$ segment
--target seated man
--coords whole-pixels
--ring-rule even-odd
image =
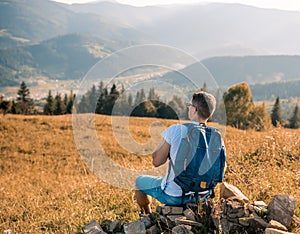
[[[192,196],[184,196],[190,191],[183,191],[181,187],[173,180],[175,179],[174,166],[173,162],[175,162],[178,149],[182,139],[187,137],[188,133],[188,129],[186,125],[180,124],[174,124],[165,130],[162,134],[163,139],[162,141],[152,155],[153,159],[152,162],[155,167],[158,167],[164,164],[170,159],[167,171],[165,177],[160,177],[144,175],[140,176],[136,179],[136,196],[137,202],[143,212],[147,213],[151,212],[150,204],[153,197],[164,204],[171,205],[180,205],[195,201]],[[205,127],[208,120],[212,115],[214,113],[216,105],[216,101],[213,95],[205,92],[197,92],[193,94],[191,102],[187,103],[188,111],[188,116],[192,124]],[[221,140],[221,147],[225,149],[222,138]],[[206,194],[209,190],[201,192]]]

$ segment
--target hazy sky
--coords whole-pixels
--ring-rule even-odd
[[[289,10],[293,10],[300,11],[300,1],[298,0],[116,0],[121,3],[128,4],[136,6],[155,5],[160,4],[170,4],[177,3],[181,4],[192,3],[218,2],[235,3],[239,3],[248,5],[252,5],[260,7],[269,8],[273,8]],[[75,3],[93,2],[95,0],[54,0],[58,2],[70,3],[68,4]]]

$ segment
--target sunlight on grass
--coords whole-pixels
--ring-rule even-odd
[[[68,233],[78,231],[85,224],[94,219],[100,222],[106,219],[114,220],[119,219],[123,222],[134,220],[138,218],[138,207],[134,200],[133,191],[118,188],[105,183],[90,172],[79,155],[73,137],[71,116],[59,116],[55,117],[39,116],[17,116],[7,115],[5,118],[1,117],[0,128],[0,205],[0,233],[9,228],[15,233]],[[242,131],[228,127],[226,131],[225,142],[227,149],[228,165],[225,177],[226,181],[240,188],[242,192],[252,200],[264,200],[267,204],[275,194],[288,194],[297,198],[297,208],[296,213],[299,217],[300,185],[300,147],[299,136],[300,130],[280,129],[274,129],[264,132]],[[112,130],[110,116],[96,116],[95,124],[98,136],[110,158],[119,165],[130,168],[141,169],[151,169],[151,152],[142,156],[129,152],[116,141]],[[140,118],[132,118],[129,122],[129,129],[133,139],[143,144],[149,142],[152,135],[150,126],[153,126],[154,119]],[[160,131],[176,121],[159,120],[163,125],[156,124]],[[153,208],[159,203],[155,202]]]

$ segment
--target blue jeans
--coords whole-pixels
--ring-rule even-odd
[[[163,177],[150,176],[146,175],[143,175],[136,178],[136,188],[143,193],[155,198],[156,199],[163,204],[176,206],[185,204],[191,202],[195,202],[197,198],[189,196],[185,196],[183,200],[182,201],[182,196],[177,197],[171,196],[167,194],[162,190],[161,185]]]

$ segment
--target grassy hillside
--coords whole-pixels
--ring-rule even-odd
[[[0,232],[6,229],[12,229],[14,233],[70,233],[78,230],[82,226],[94,218],[100,222],[107,219],[127,221],[137,219],[138,208],[134,201],[133,191],[117,188],[103,182],[92,174],[82,161],[76,149],[73,138],[71,116],[48,117],[44,116],[16,116],[8,115],[4,119],[1,115],[0,128]],[[298,203],[296,213],[299,217],[300,189],[300,147],[299,136],[300,130],[274,129],[266,132],[242,131],[227,127],[225,136],[228,158],[228,166],[226,174],[226,181],[237,186],[252,200],[263,200],[268,203],[274,194],[289,194],[296,197]],[[97,116],[95,122],[98,135],[110,157],[116,162],[129,168],[151,168],[151,156],[136,156],[120,147],[113,136],[110,117],[104,116]],[[144,144],[150,137],[149,127],[156,119],[133,119],[129,121],[129,128],[135,140]],[[158,120],[167,126],[176,121]]]

